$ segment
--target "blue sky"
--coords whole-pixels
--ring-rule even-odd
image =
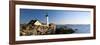
[[[90,12],[88,11],[78,11],[64,10],[48,10],[44,9],[46,10],[40,9],[22,9],[24,8],[20,9],[20,23],[23,24],[23,23],[27,23],[31,20],[37,19],[42,22],[45,23],[46,23],[46,16],[45,18],[46,13],[48,13],[49,21],[50,23],[59,24],[90,24],[90,17],[91,19]]]

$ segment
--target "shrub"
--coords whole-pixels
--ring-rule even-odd
[[[57,28],[56,30],[56,34],[70,34],[76,32],[71,28],[65,28],[67,29],[60,27],[62,28]]]

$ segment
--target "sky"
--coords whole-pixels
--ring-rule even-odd
[[[31,20],[37,19],[38,20],[43,23],[46,23],[46,19],[45,15],[48,14],[49,19],[49,23],[60,24],[90,24],[90,22],[91,16],[89,11],[79,11],[65,10],[53,10],[39,9],[22,9],[24,8],[20,9],[20,23],[22,23],[20,24],[27,23]]]

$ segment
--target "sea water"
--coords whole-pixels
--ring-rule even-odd
[[[76,33],[90,33],[90,24],[68,24],[64,25],[58,25],[55,27],[59,28],[63,26],[66,26],[66,28],[72,28],[75,32]]]

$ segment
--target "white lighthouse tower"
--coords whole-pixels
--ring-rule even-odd
[[[49,25],[49,20],[48,13],[46,13],[45,17],[46,15],[46,23],[48,27]]]

